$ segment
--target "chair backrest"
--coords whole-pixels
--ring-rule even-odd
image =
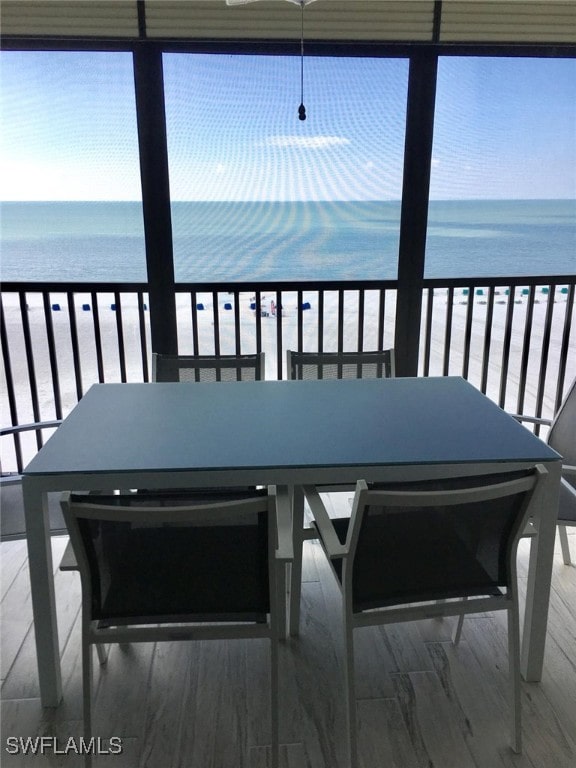
[[[564,465],[576,466],[576,378],[572,383],[560,407],[555,416],[550,428],[547,439],[548,444],[562,456]],[[576,487],[576,476],[566,475],[566,480]]]
[[[176,494],[149,493],[108,496],[65,495],[61,503],[82,578],[84,615],[90,620],[103,620],[113,624],[155,624],[168,622],[215,621],[265,622],[274,592],[274,569],[269,567],[276,538],[273,509],[274,495],[263,489],[246,491],[217,491]]]
[[[323,353],[287,351],[287,374],[289,379],[337,379],[360,378],[390,378],[395,376],[395,361],[393,348],[381,351],[355,352]]]
[[[351,550],[341,575],[345,591],[352,599],[352,611],[450,598],[498,594],[500,587],[511,588],[512,574],[511,555],[521,532],[535,485],[547,471],[540,466],[533,471],[501,473],[494,475],[369,486],[362,480],[357,487],[347,542]]]
[[[218,355],[214,356],[200,355],[165,355],[153,352],[152,361],[152,380],[158,382],[199,382],[260,380],[264,379],[265,369],[265,353],[261,353],[241,355]]]

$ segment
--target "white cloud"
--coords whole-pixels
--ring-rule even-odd
[[[350,140],[344,137],[320,135],[314,136],[282,135],[268,137],[265,141],[266,145],[277,147],[297,147],[307,149],[325,149],[334,146],[350,144]]]

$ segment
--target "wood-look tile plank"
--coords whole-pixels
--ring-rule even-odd
[[[523,684],[524,695],[522,699],[523,711],[525,753],[533,762],[535,766],[540,766],[550,764],[551,758],[555,768],[572,768],[576,763],[576,742],[573,735],[563,729],[561,723],[540,684]]]
[[[49,748],[41,749],[37,742],[28,742],[29,746],[19,749],[18,754],[12,754],[6,750],[8,737],[34,740],[38,736],[57,738],[56,747],[61,751],[67,743],[70,737],[79,738],[81,731],[81,724],[79,720],[64,720],[58,710],[42,708],[39,698],[6,700],[2,701],[2,768],[28,768],[32,766],[40,768],[81,768],[83,760],[74,753],[59,755]]]
[[[12,583],[18,574],[23,569],[27,569],[27,544],[25,539],[2,542],[2,554],[0,558],[0,600],[3,600],[7,592],[11,587]]]
[[[5,630],[5,634],[18,635],[20,641],[16,648],[17,652],[27,633],[32,623],[32,610],[30,590],[30,583],[25,542],[17,541],[6,547],[7,551],[13,553],[9,558],[10,562],[6,569],[8,572],[6,581],[10,583],[6,586],[4,582],[4,556],[2,557],[3,583],[3,597],[0,606],[0,620]],[[8,648],[2,644],[2,670],[8,670],[15,659],[8,653]],[[55,560],[61,544],[57,537],[52,540]],[[24,551],[21,549],[24,542]]]
[[[513,754],[510,745],[511,738],[510,723],[511,714],[508,697],[508,680],[503,678],[499,668],[493,669],[488,658],[478,658],[478,654],[473,653],[468,643],[462,641],[457,647],[449,643],[430,643],[427,647],[441,685],[451,706],[452,719],[458,728],[477,764],[499,766],[517,765],[519,758]],[[522,766],[533,766],[528,758],[523,758]]]
[[[245,640],[246,666],[245,671],[246,679],[245,688],[247,741],[249,748],[264,747],[271,744],[271,642],[266,639]],[[286,655],[289,651],[289,642],[283,639],[278,644],[279,666],[279,701],[284,703],[286,698],[285,691],[285,677],[284,672],[286,665],[285,661]],[[288,719],[285,715],[280,723],[280,739],[282,743],[285,726],[288,724]]]
[[[143,768],[161,765],[168,767],[176,765],[182,752],[183,731],[190,737],[190,729],[194,730],[193,705],[195,697],[199,652],[198,643],[186,642],[160,642],[155,645],[151,658],[151,668],[145,692],[145,699],[138,709],[143,716],[140,721],[141,727],[139,765]]]
[[[82,724],[80,720],[63,718],[59,709],[42,709],[39,699],[2,701],[2,728],[3,738],[1,768],[80,768],[84,768],[84,758],[79,752],[81,745]],[[101,739],[99,747],[102,754],[96,754],[93,763],[94,768],[140,768],[137,753],[135,739],[122,739],[120,754],[104,754],[110,750],[110,743],[105,739]],[[17,754],[12,754],[6,750],[8,736],[19,738],[49,737],[56,740],[42,747],[29,743],[27,754],[22,750]],[[36,749],[36,754],[31,753],[31,749]]]
[[[106,664],[100,665],[95,657],[93,661],[92,707],[93,711],[93,732],[104,737],[112,735],[125,738],[134,738],[140,735],[143,727],[147,698],[149,693],[152,662],[155,647],[153,643],[134,643],[121,646],[117,644],[110,644]]]
[[[1,661],[6,664],[6,676],[2,685],[2,697],[20,699],[36,697],[39,693],[38,685],[34,634],[31,630],[32,621],[30,587],[28,568],[21,570],[2,603],[5,612],[2,617],[3,632],[9,632],[21,640],[16,658]],[[55,572],[54,576],[60,647],[61,651],[64,649],[72,626],[77,616],[80,605],[79,582],[76,574],[62,573],[57,568],[67,542],[66,537],[52,537],[52,549]],[[7,654],[14,645],[12,641],[7,647]]]
[[[321,548],[317,541],[313,540],[308,540],[304,542],[303,549],[302,572],[302,582],[318,582],[320,578],[318,570],[317,559],[318,557],[322,556]]]
[[[300,744],[289,744],[280,746],[280,751],[279,762],[280,768],[304,768],[310,764],[307,761],[303,746],[300,742]],[[271,758],[270,749],[265,747],[254,747],[250,749],[249,760],[249,768],[268,768],[272,765]]]
[[[476,768],[476,765],[459,728],[454,721],[452,707],[436,674],[428,671],[396,674],[393,678],[402,715],[413,747],[420,765],[425,766],[441,766],[445,768]]]
[[[367,627],[354,631],[354,647],[356,699],[384,699],[394,697],[395,693],[390,673],[400,671],[386,635],[382,631],[382,627]],[[344,684],[344,680],[342,675],[342,687]]]
[[[419,622],[408,622],[401,624],[388,624],[380,628],[390,652],[395,660],[397,667],[401,672],[426,671],[432,671],[430,659],[426,651]]]
[[[574,648],[575,638],[570,648],[566,648],[559,643],[553,634],[547,638],[545,662],[541,684],[542,691],[550,703],[556,716],[564,731],[571,737],[572,741],[576,742],[576,686],[574,682],[576,678],[576,666],[574,658]]]
[[[202,641],[198,670],[198,676],[194,700],[189,709],[190,727],[182,729],[181,750],[182,760],[175,764],[183,768],[246,768],[248,757],[246,702],[246,650],[244,641]]]
[[[137,739],[123,737],[121,741],[121,754],[112,753],[106,754],[107,753],[98,754],[93,761],[93,768],[142,768],[139,759],[139,743]],[[105,750],[109,749],[109,743],[104,741],[104,746]]]
[[[287,733],[284,728],[282,740],[304,744],[307,763],[305,765],[338,768],[346,767],[344,734],[345,728],[345,716],[342,689],[343,678],[341,634],[338,615],[327,609],[329,604],[319,583],[305,584],[302,593],[302,619],[300,636],[290,641],[290,653],[287,657],[283,672],[285,682],[286,702],[281,718],[284,723],[292,723]]]
[[[558,606],[559,611],[576,621],[576,566],[564,564],[559,553],[555,557],[552,578],[552,589],[555,596],[554,601]],[[574,539],[574,559],[576,562],[576,536]]]
[[[550,755],[554,755],[554,767],[568,768],[576,763],[576,741],[573,734],[564,728],[546,694],[545,683],[528,683],[522,682],[522,700],[524,756],[536,766],[547,765]],[[506,628],[497,622],[488,619],[470,622],[469,633],[467,640],[470,651],[476,658],[481,669],[485,671],[483,684],[478,697],[484,696],[492,690],[491,682],[503,701],[507,690],[508,661]],[[508,709],[503,710],[508,724]]]
[[[412,743],[397,699],[392,698],[359,701],[357,707],[359,745],[358,749],[360,764],[366,766],[385,766],[389,768],[420,768],[420,764]]]

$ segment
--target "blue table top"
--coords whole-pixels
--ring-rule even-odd
[[[461,377],[433,377],[427,378],[215,383],[98,384],[93,386],[23,472],[29,476],[78,473],[331,467],[360,467],[450,463],[506,462],[514,461],[543,462],[558,460],[559,456],[551,449]]]

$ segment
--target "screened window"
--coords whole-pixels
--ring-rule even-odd
[[[576,61],[563,59],[497,58],[446,58],[439,61],[426,261],[426,277],[441,277],[569,274],[574,272],[576,247]]]
[[[164,71],[176,280],[199,281],[370,279],[396,278],[408,70],[407,60],[306,57],[304,68],[304,100],[308,119],[299,121],[300,87],[300,62],[299,57],[196,54],[165,54]]]
[[[74,52],[24,52],[2,51],[1,56],[0,105],[2,126],[0,133],[0,172],[2,279],[18,281],[134,281],[146,279],[145,258],[132,59],[128,53]]]

